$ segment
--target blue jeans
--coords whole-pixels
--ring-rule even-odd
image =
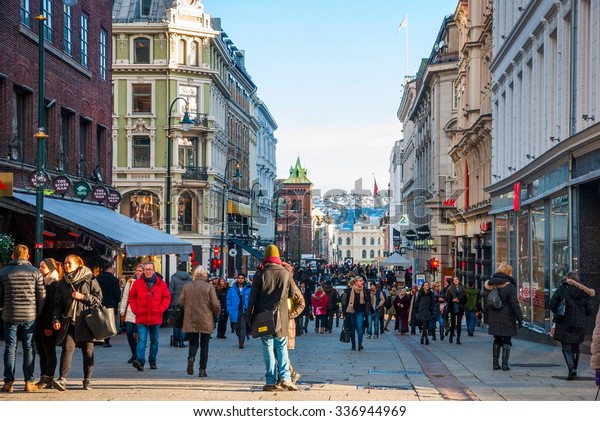
[[[465,316],[467,328],[467,332],[471,335],[474,331],[476,322],[476,312],[467,310],[465,310]]]
[[[27,383],[34,380],[35,355],[34,350],[34,321],[29,321],[25,322],[4,322],[5,345],[4,360],[4,382],[15,381],[16,358],[17,338],[17,331],[20,325],[22,329],[23,367],[24,379]]]
[[[263,348],[263,355],[266,368],[266,372],[265,376],[266,384],[276,384],[277,375],[278,373],[280,381],[291,381],[291,377],[289,367],[289,362],[287,345],[288,337],[275,337],[270,335],[268,336],[261,337]]]
[[[149,325],[137,324],[138,338],[136,353],[137,360],[143,365],[145,362],[145,353],[148,334],[150,337],[150,348],[148,361],[151,363],[156,363],[159,344],[158,340],[159,338],[159,325]]]
[[[365,313],[361,312],[356,313],[348,313],[347,315],[350,329],[351,333],[351,341],[354,348],[355,344],[355,337],[354,332],[356,331],[358,342],[362,344],[363,338],[363,333],[364,331],[363,326]]]
[[[368,336],[373,334],[378,336],[380,327],[379,324],[380,314],[379,310],[376,310],[374,314],[369,312],[368,317],[368,327],[367,332]]]

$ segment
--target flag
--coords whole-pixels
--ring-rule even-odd
[[[402,29],[407,27],[407,14],[405,14],[404,18],[402,20],[399,25],[397,29],[397,32],[399,32],[401,28]]]
[[[374,178],[374,186],[373,193],[374,191],[374,196],[377,196],[379,190],[377,184],[375,177]]]

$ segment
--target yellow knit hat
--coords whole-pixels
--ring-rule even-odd
[[[265,258],[275,257],[279,258],[280,256],[278,248],[274,245],[270,245],[265,248],[264,257]]]

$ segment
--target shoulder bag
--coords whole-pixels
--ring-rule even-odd
[[[556,311],[554,313],[552,321],[555,323],[559,322],[563,320],[565,316],[566,306],[566,301],[565,297],[561,294],[559,292],[560,300],[560,301]]]
[[[84,321],[96,340],[103,340],[115,335],[117,332],[114,311],[112,308],[107,308],[103,306],[96,306],[98,307],[93,307],[88,310],[84,317]]]

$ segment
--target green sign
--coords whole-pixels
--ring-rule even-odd
[[[89,195],[91,191],[91,187],[90,184],[84,181],[80,181],[74,185],[74,192],[76,196],[82,200],[86,199],[88,195]]]

